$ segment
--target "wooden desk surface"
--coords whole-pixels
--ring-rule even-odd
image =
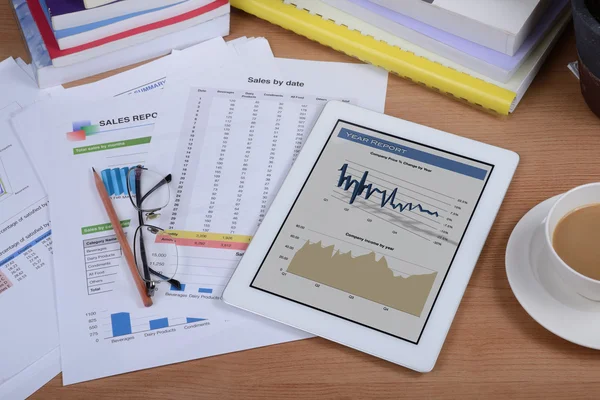
[[[32,397],[37,398],[123,398],[138,399],[193,398],[231,399],[254,398],[268,399],[327,398],[508,398],[600,398],[600,353],[567,342],[542,328],[521,307],[513,295],[506,278],[504,260],[506,243],[514,226],[527,211],[541,201],[581,184],[600,180],[600,120],[589,111],[580,95],[578,83],[565,66],[576,57],[573,32],[570,27],[559,42],[514,115],[504,118],[490,115],[393,76],[389,80],[386,108],[387,114],[516,151],[521,155],[521,163],[486,244],[433,372],[423,375],[319,338],[278,345],[142,371],[65,387],[59,375]],[[264,36],[269,40],[275,55],[279,57],[334,61],[355,61],[332,50],[238,11],[233,11],[231,38],[241,36]],[[0,60],[8,56],[29,58],[5,0],[0,6]]]

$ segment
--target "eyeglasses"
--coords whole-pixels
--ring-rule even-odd
[[[156,290],[156,285],[161,282],[169,282],[175,290],[181,290],[181,283],[174,278],[178,267],[177,245],[169,233],[163,229],[147,222],[155,219],[160,216],[159,212],[169,204],[171,175],[163,176],[139,165],[130,169],[127,174],[127,184],[128,194],[133,206],[138,212],[138,225],[134,237],[134,256],[138,273],[145,283],[148,296],[152,296]]]

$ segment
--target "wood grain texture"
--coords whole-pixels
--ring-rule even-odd
[[[507,118],[487,114],[394,76],[390,77],[387,96],[386,112],[394,116],[516,151],[521,155],[521,163],[479,261],[433,373],[422,375],[345,347],[318,338],[210,358],[64,387],[59,376],[32,397],[38,399],[50,398],[151,399],[182,398],[246,399],[407,398],[503,399],[508,398],[585,398],[596,399],[600,397],[600,353],[566,342],[542,328],[521,308],[509,288],[504,267],[505,249],[510,233],[520,218],[532,207],[543,200],[577,185],[600,180],[600,122],[586,106],[580,94],[578,83],[565,66],[576,58],[572,28],[568,28],[515,113]],[[270,42],[276,56],[331,61],[355,61],[327,48],[235,10],[232,15],[232,36],[265,36]],[[0,58],[26,55],[19,33],[6,4],[0,3]],[[82,362],[95,362],[86,358],[82,353]],[[150,347],[147,351],[161,351]]]

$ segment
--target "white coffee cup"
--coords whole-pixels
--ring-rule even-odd
[[[600,301],[600,281],[588,277],[574,270],[562,260],[556,252],[553,246],[553,234],[556,227],[564,216],[577,209],[586,206],[600,203],[600,183],[593,183],[574,188],[561,196],[551,209],[545,221],[545,235],[547,244],[551,255],[549,259],[553,267],[566,284],[576,292],[585,297],[591,300]],[[599,236],[599,246],[600,244],[600,234]]]

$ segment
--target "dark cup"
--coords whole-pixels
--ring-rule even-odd
[[[596,115],[600,117],[600,0],[572,0],[573,15],[575,30],[577,48],[579,59],[579,66],[581,90],[584,98],[589,107]]]

